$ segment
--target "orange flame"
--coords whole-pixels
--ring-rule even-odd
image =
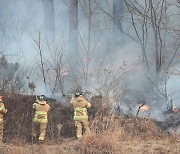
[[[148,111],[150,108],[148,105],[140,104],[138,104],[140,110],[144,112]]]

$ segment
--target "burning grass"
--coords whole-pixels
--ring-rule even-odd
[[[65,106],[59,103],[51,101],[51,110],[49,114],[49,119],[46,138],[44,146],[45,146],[47,151],[45,153],[48,153],[48,150],[52,150],[52,154],[57,154],[62,150],[61,154],[70,152],[71,153],[95,154],[126,153],[179,153],[180,142],[177,136],[172,136],[161,129],[157,124],[157,122],[149,118],[142,118],[130,116],[120,115],[122,116],[116,116],[107,114],[106,109],[102,111],[94,107],[93,113],[91,113],[90,119],[91,129],[92,133],[87,135],[80,141],[75,139],[75,130],[73,121],[72,117],[73,111],[71,107]],[[5,105],[8,110],[8,113],[5,117],[5,125],[4,140],[8,145],[10,144],[14,146],[17,151],[19,150],[17,146],[25,148],[20,150],[24,153],[28,154],[29,148],[30,150],[32,145],[35,149],[35,151],[39,148],[31,144],[31,133],[33,112],[32,109],[32,105],[35,99],[35,96],[10,95],[6,95],[4,98]],[[4,148],[6,151],[8,147],[5,146]],[[42,154],[44,152],[39,149]],[[24,147],[25,144],[28,147]],[[0,150],[2,150],[1,146]]]

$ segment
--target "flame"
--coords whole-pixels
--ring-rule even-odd
[[[140,110],[144,112],[147,112],[150,108],[148,105],[140,104],[138,104]]]
[[[67,76],[68,74],[68,73],[67,69],[63,69],[61,70],[60,71],[60,76]]]
[[[172,109],[172,111],[177,113],[180,112],[180,108],[179,110],[176,106],[173,106]]]

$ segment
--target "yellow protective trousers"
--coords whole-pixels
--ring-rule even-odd
[[[41,122],[40,122],[33,121],[32,134],[35,139],[39,133],[39,138],[38,139],[39,141],[43,141],[45,138],[47,123]]]
[[[0,121],[0,144],[4,143],[3,142],[3,131],[4,129],[3,122]]]
[[[89,134],[90,132],[89,123],[88,119],[83,119],[81,120],[75,120],[76,134],[76,136],[79,140],[83,135],[83,130],[85,130],[85,134]]]

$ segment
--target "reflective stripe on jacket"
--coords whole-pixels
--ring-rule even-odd
[[[3,118],[4,114],[8,113],[7,112],[6,108],[4,106],[3,102],[0,102],[0,123],[4,122],[3,121]]]
[[[47,116],[47,112],[41,111],[36,111],[34,116],[33,121],[38,122],[47,123],[48,121]]]
[[[76,107],[78,108],[74,108],[74,120],[77,120],[88,119],[87,109],[86,108],[82,108]]]
[[[91,104],[82,96],[80,96],[76,98],[74,97],[73,96],[70,102],[73,106],[74,108],[74,120],[79,120],[88,119],[87,107],[88,108],[92,107],[91,106]]]
[[[3,103],[1,101],[0,103],[0,113],[4,114],[8,112],[7,111],[5,108]]]
[[[3,109],[3,107],[0,107],[0,113]]]
[[[47,123],[48,121],[48,114],[47,114],[50,109],[50,107],[47,103],[43,104],[34,103],[33,105],[33,109],[35,109],[36,110],[34,116],[33,120],[34,122],[38,122]]]

